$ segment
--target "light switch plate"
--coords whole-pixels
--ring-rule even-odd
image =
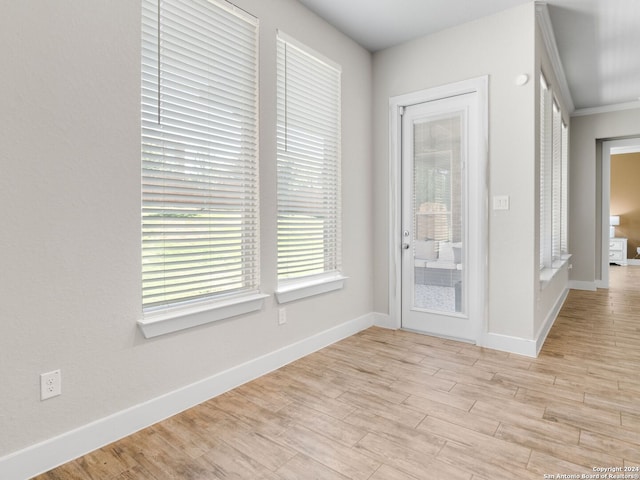
[[[510,197],[506,195],[503,195],[499,196],[494,196],[493,199],[493,210],[509,210],[510,206]]]

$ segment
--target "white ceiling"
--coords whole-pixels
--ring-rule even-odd
[[[573,101],[577,109],[600,107],[634,102],[640,105],[640,0],[548,0],[549,10],[558,48]],[[373,52],[485,16],[525,3],[530,0],[298,0],[302,3],[369,50]]]

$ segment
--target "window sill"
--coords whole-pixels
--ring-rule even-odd
[[[540,288],[542,289],[553,280],[554,277],[568,264],[572,254],[563,254],[560,259],[554,261],[551,267],[543,268],[540,272]]]
[[[260,310],[263,306],[264,300],[269,295],[258,293],[254,293],[221,300],[197,303],[145,314],[143,319],[137,322],[145,338],[150,338],[174,332]]]
[[[333,274],[329,276],[316,277],[312,279],[306,279],[289,281],[280,285],[275,293],[276,298],[279,304],[286,303],[321,294],[337,290],[342,289],[344,285],[344,281],[348,278],[340,274]]]

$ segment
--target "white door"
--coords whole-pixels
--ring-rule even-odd
[[[483,262],[484,254],[481,241],[483,216],[478,205],[484,199],[484,174],[480,171],[479,148],[478,93],[474,92],[431,101],[406,107],[402,116],[402,261],[402,327],[408,329],[441,336],[472,341],[478,340],[483,315],[484,301]]]

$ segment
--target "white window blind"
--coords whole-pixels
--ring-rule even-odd
[[[559,101],[554,96],[552,89],[542,74],[540,80],[540,192],[540,269],[547,269],[557,267],[556,261],[562,259],[563,254],[568,253],[568,129],[563,120]]]
[[[540,76],[540,113],[539,117],[540,121],[540,175],[539,179],[540,187],[539,197],[540,207],[540,269],[550,266],[551,251],[549,241],[550,230],[548,226],[551,206],[548,191],[550,191],[549,179],[550,159],[550,139],[549,110],[550,94],[548,85],[543,75]]]
[[[341,266],[341,183],[340,166],[341,68],[284,34],[279,33],[277,40],[277,144],[278,280],[294,279],[332,272],[338,272]]]
[[[257,72],[257,20],[227,3],[204,0],[142,0],[142,277],[143,307],[147,309],[242,292],[255,292],[258,287],[258,232],[257,111],[258,95]]]
[[[560,259],[561,254],[561,231],[562,223],[561,219],[562,215],[562,131],[562,116],[558,105],[554,100],[553,104],[552,123],[552,197],[551,201],[552,205],[552,260]]]
[[[562,162],[561,171],[561,223],[561,252],[564,254],[568,253],[568,127],[563,121],[562,126],[561,145],[562,143],[561,164]]]

